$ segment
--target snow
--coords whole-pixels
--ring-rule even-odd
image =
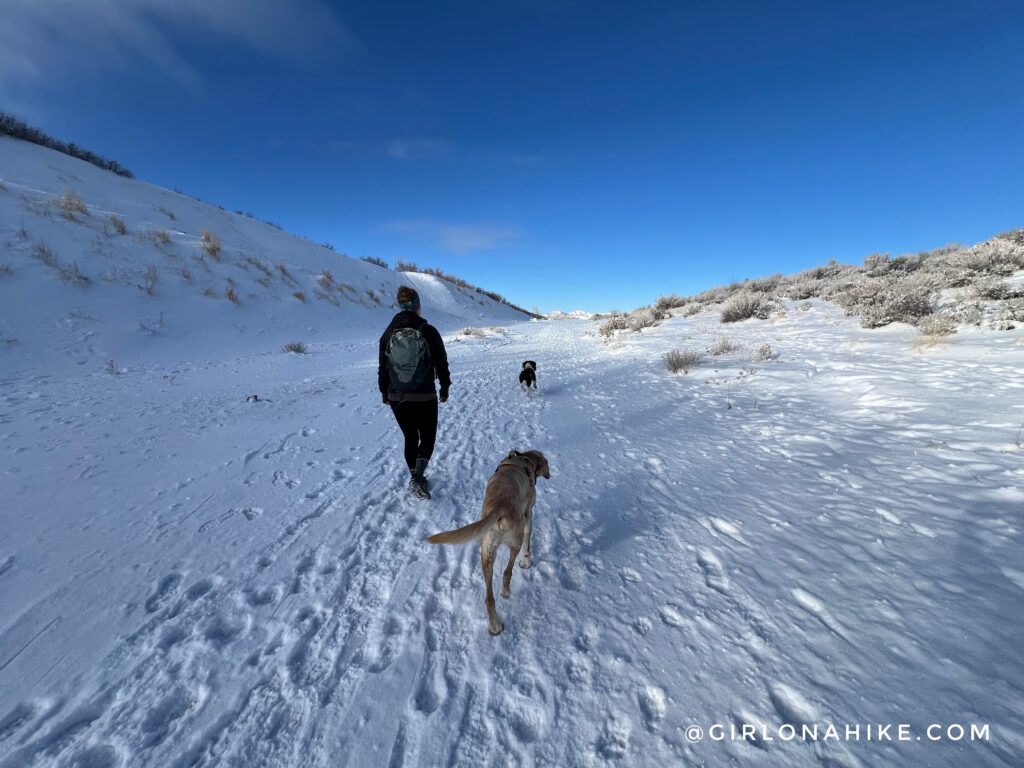
[[[375,390],[376,340],[390,310],[300,303],[260,295],[237,306],[188,293],[154,297],[120,284],[68,287],[15,250],[15,274],[0,280],[5,331],[25,340],[0,357],[0,766],[297,766],[500,765],[1009,766],[1024,763],[1024,672],[1018,652],[1024,628],[1024,574],[1020,565],[1024,333],[962,330],[939,345],[915,350],[909,326],[867,330],[827,302],[788,303],[786,316],[721,326],[715,313],[699,313],[605,344],[589,320],[510,322],[497,305],[474,318],[476,302],[424,278],[424,316],[440,319],[447,341],[465,324],[504,325],[504,331],[448,343],[454,381],[430,469],[432,502],[409,499],[397,428]],[[494,639],[487,632],[478,555],[473,546],[430,546],[422,537],[477,519],[487,477],[510,448],[542,450],[553,476],[539,482],[531,570],[515,569],[511,599],[498,601],[506,632]],[[991,724],[990,741],[784,741],[760,736],[784,723],[908,723],[917,736],[931,723]],[[332,259],[339,281],[365,268],[305,243],[292,271],[308,279]],[[688,741],[688,726],[757,724],[751,740]],[[686,375],[669,375],[660,357],[675,346],[705,350],[702,364]],[[146,302],[164,302],[167,333],[137,335],[131,328]],[[27,219],[69,255],[79,223]],[[11,248],[13,171],[4,153],[3,235]],[[539,392],[524,395],[516,380],[523,359],[538,360]],[[83,200],[101,206],[104,183],[76,165]],[[92,324],[61,323],[70,295],[98,319]],[[310,354],[282,354],[279,341],[307,340]],[[726,333],[737,349],[715,358],[706,351]],[[237,238],[263,236],[260,224],[239,218]],[[126,361],[117,376],[102,370],[107,356]],[[764,342],[776,352],[771,360],[751,362]]]
[[[400,283],[412,284],[432,311],[431,319],[439,328],[515,322],[529,317],[476,292],[424,274],[400,273],[339,254],[257,221],[136,180],[127,179],[42,147],[0,136],[0,301],[0,346],[7,369],[62,371],[120,366],[172,359],[200,360],[279,349],[285,342],[365,338],[395,312],[393,298]],[[32,254],[44,243],[61,266],[77,263],[89,284],[64,283]],[[56,204],[68,190],[78,196],[88,209],[68,219]],[[204,251],[204,230],[221,242],[217,258]],[[151,266],[158,276],[152,294],[145,292],[145,273]],[[123,220],[127,234],[118,234],[110,216]],[[240,299],[236,305],[224,296],[231,285]],[[328,289],[319,284],[326,271],[334,278]]]

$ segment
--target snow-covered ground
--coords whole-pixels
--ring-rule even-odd
[[[400,274],[323,249],[264,224],[28,144],[0,140],[0,767],[515,765],[1014,766],[1024,764],[1024,567],[1020,559],[1024,478],[1024,332],[969,329],[921,347],[907,325],[869,331],[826,302],[789,303],[786,315],[723,327],[710,311],[605,343],[579,312],[538,323],[489,298],[429,276]],[[407,498],[397,426],[376,392],[376,344],[401,281],[419,288],[426,316],[446,333],[454,381],[431,470],[435,499],[427,505]],[[516,570],[510,599],[499,603],[505,634],[488,635],[476,549],[426,545],[423,536],[475,520],[488,476],[510,448],[543,450],[553,477],[540,483],[532,570]],[[702,365],[685,375],[669,375],[660,356],[676,347],[704,350]],[[988,739],[930,741],[930,724],[988,727]],[[523,395],[516,378],[524,358],[539,361],[539,393]],[[781,725],[819,724],[823,741],[784,740]],[[755,739],[710,739],[715,725],[758,728]],[[862,727],[859,742],[827,738],[827,725]],[[287,341],[306,342],[309,354],[283,354]],[[887,725],[891,739],[870,738],[865,729]]]
[[[264,352],[143,362],[116,376],[97,370],[57,373],[4,370],[0,390],[0,528],[0,766],[458,766],[513,765],[1012,766],[1024,764],[1024,572],[1021,531],[1024,496],[1024,333],[964,331],[933,347],[912,350],[913,330],[903,325],[868,331],[833,305],[811,301],[810,310],[722,327],[714,313],[676,319],[608,346],[586,321],[517,323],[503,333],[449,343],[453,384],[431,470],[435,499],[426,504],[407,498],[396,425],[375,391],[375,331],[331,341],[325,329],[306,356]],[[511,599],[498,601],[506,632],[488,635],[475,547],[432,547],[422,537],[476,519],[487,478],[509,448],[543,450],[551,462],[552,479],[540,482],[531,571],[515,570]],[[764,724],[769,737],[782,724],[909,724],[911,741],[857,741],[709,741],[706,731],[714,724]],[[710,347],[725,330],[737,348],[682,376],[667,374],[659,356],[673,347]],[[929,742],[924,729],[930,724],[989,725],[988,741]],[[527,397],[516,387],[520,362],[538,360],[540,393]],[[766,342],[775,357],[751,363],[751,352]]]

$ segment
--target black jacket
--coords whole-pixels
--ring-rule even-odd
[[[424,319],[414,312],[400,311],[393,319],[381,337],[379,347],[378,386],[382,396],[392,401],[407,400],[429,400],[437,398],[434,383],[435,378],[439,381],[442,392],[448,390],[451,383],[446,351],[440,333]],[[402,394],[391,391],[388,362],[386,356],[386,350],[393,331],[399,328],[415,328],[419,330],[428,345],[431,365],[423,386],[418,392]]]

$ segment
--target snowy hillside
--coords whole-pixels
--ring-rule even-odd
[[[209,359],[256,351],[276,351],[288,341],[311,343],[361,335],[383,325],[393,312],[393,296],[399,284],[407,281],[421,292],[426,316],[439,327],[516,321],[529,317],[482,294],[427,275],[395,272],[308,242],[269,225],[136,180],[126,179],[50,149],[0,136],[0,347],[5,369],[80,366],[93,371],[112,360],[119,367],[166,359]]]

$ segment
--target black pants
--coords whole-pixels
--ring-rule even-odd
[[[390,404],[404,438],[404,457],[410,470],[414,469],[417,458],[429,459],[432,454],[436,437],[438,421],[438,400],[426,401],[408,401]]]

